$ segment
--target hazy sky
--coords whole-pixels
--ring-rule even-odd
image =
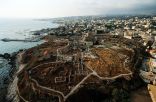
[[[0,17],[21,18],[44,18],[67,16],[74,16],[93,15],[97,15],[116,14],[140,14],[146,14],[155,13],[156,11],[156,0],[0,0]]]

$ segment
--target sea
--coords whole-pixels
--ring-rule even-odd
[[[48,28],[54,28],[58,26],[58,24],[51,22],[53,21],[48,20],[44,20],[30,19],[0,19],[0,39],[6,38],[15,39],[22,39],[29,38],[33,36],[31,32],[34,31],[43,29]],[[37,45],[38,44],[42,43],[42,41],[40,42],[6,42],[0,41],[0,54],[8,53],[12,53],[17,51],[21,49],[31,48],[32,47]]]
[[[59,26],[58,24],[52,22],[52,20],[46,20],[28,19],[0,19],[0,39],[8,38],[13,39],[20,39],[31,38],[33,36],[32,31],[35,31],[48,28],[55,28]],[[16,42],[10,41],[12,42],[6,42],[0,41],[0,54],[8,53],[11,54],[11,53],[19,51],[21,49],[27,49],[38,45],[39,44],[43,43],[43,41],[35,42]],[[5,86],[4,80],[9,79],[10,81],[9,71],[10,73],[11,67],[8,63],[8,61],[2,58],[0,58],[0,91],[1,89],[0,96],[0,100],[1,102],[1,98],[5,98],[2,96],[4,92],[1,90],[6,90],[7,86],[6,84]]]

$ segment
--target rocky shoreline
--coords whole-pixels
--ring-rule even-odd
[[[6,95],[7,101],[12,102],[19,102],[18,96],[17,93],[17,82],[18,80],[17,75],[18,71],[22,69],[23,68],[25,67],[21,64],[21,60],[23,52],[19,52],[17,55],[16,60],[16,68],[17,68],[15,72],[14,73],[13,77],[13,81],[9,84],[7,96]]]
[[[7,89],[9,88],[11,83],[12,83],[14,79],[14,75],[16,72],[18,67],[17,60],[17,56],[21,51],[20,49],[20,51],[12,53],[12,54],[7,53],[3,54],[0,54],[0,58],[5,61],[6,64],[1,68],[0,67],[1,71],[1,75],[0,76],[1,80],[0,89],[1,89],[0,94],[0,102],[11,102],[11,100],[8,100],[6,96],[7,96],[9,90]]]

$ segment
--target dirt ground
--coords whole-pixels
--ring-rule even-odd
[[[140,88],[137,90],[131,93],[131,102],[152,102],[152,100],[147,87],[144,87]]]

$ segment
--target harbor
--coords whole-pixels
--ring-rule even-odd
[[[37,42],[41,41],[42,37],[43,36],[39,36],[39,37],[28,38],[22,39],[13,39],[7,38],[1,39],[1,41],[6,42],[16,41],[17,42]]]

